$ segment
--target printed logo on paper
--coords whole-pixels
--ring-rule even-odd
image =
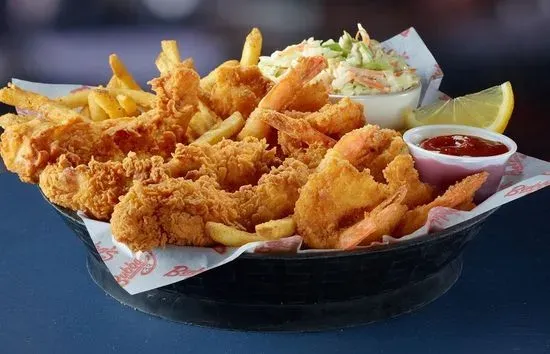
[[[434,209],[430,212],[430,229],[442,229],[446,227],[450,221],[448,216],[455,215],[461,212],[455,209],[443,208],[438,208]]]
[[[121,272],[117,275],[114,276],[118,284],[123,287],[129,284],[133,278],[134,278],[138,275],[146,275],[151,273],[155,268],[157,264],[156,258],[152,252],[144,252],[142,257],[144,260],[134,259],[128,262],[125,262],[122,267],[120,267]]]
[[[430,80],[435,80],[435,79],[443,77],[443,72],[439,65],[440,64],[436,64],[438,63],[434,64],[434,71],[432,75],[431,76]]]
[[[407,29],[401,32],[400,35],[403,37],[408,37],[409,33],[411,29],[410,27],[409,29]]]
[[[274,241],[269,241],[260,246],[259,246],[254,249],[254,253],[259,253],[282,252],[295,252],[300,245],[301,241],[301,237],[297,236],[293,236],[295,237],[290,237]]]
[[[446,94],[442,93],[443,94],[439,95],[438,99],[442,101],[447,101],[451,99],[451,97]]]
[[[114,258],[114,256],[118,254],[119,253],[116,247],[117,246],[109,247],[103,247],[101,246],[101,242],[94,243],[96,248],[103,261],[108,261]]]
[[[191,268],[186,265],[176,265],[178,266],[174,266],[172,270],[171,270],[162,276],[167,277],[172,277],[176,276],[185,277],[190,277],[202,272],[207,269],[205,267],[201,267],[196,269]]]
[[[524,168],[523,163],[519,154],[515,154],[510,157],[510,158],[507,163],[505,171],[505,173],[503,174],[507,175],[518,176],[523,174]]]
[[[532,185],[517,185],[511,188],[511,190],[506,193],[504,197],[509,197],[519,195],[523,195],[531,193],[541,189],[550,185],[550,181],[540,181]]]
[[[217,245],[211,248],[219,254],[223,255],[224,254],[226,253],[227,249],[227,247],[223,245]]]

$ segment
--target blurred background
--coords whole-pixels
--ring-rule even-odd
[[[415,27],[439,63],[445,73],[441,90],[452,96],[473,92],[510,80],[515,91],[516,110],[506,133],[517,141],[521,152],[550,161],[550,149],[547,138],[550,128],[550,119],[547,115],[550,79],[550,0],[387,0],[339,1],[253,0],[0,0],[0,79],[2,86],[13,77],[40,82],[93,84],[106,83],[110,76],[107,58],[113,51],[120,56],[142,85],[157,74],[154,59],[159,50],[161,39],[177,39],[183,56],[192,56],[202,76],[226,59],[239,58],[244,39],[251,27],[258,26],[264,35],[264,55],[312,36],[320,39],[337,38],[344,29],[355,32],[357,22],[361,22],[375,39],[384,40],[411,26]],[[0,114],[9,111],[8,107],[2,105]]]

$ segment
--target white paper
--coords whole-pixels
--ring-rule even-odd
[[[230,262],[245,252],[318,252],[327,250],[300,250],[302,239],[299,235],[276,241],[251,243],[238,248],[221,247],[209,248],[170,246],[148,252],[131,253],[128,248],[114,241],[111,232],[109,223],[93,220],[79,213],[98,251],[109,270],[120,285],[132,295],[186,279],[200,273]],[[448,208],[437,207],[430,211],[428,220],[424,226],[410,235],[397,239],[387,236],[383,238],[383,243],[402,242],[435,231],[450,227],[492,209],[550,185],[550,163],[518,153],[516,153],[509,161],[498,192],[469,212],[459,211]],[[439,66],[414,29],[410,28],[384,42],[384,46],[395,50],[406,57],[410,65],[416,68],[422,80],[424,90],[422,105],[428,104],[436,100],[445,100],[450,98],[438,90],[443,74]],[[83,87],[79,85],[58,85],[40,84],[15,79],[11,81],[21,88],[52,97],[63,95]]]
[[[399,34],[381,43],[385,49],[392,49],[399,54],[403,56],[411,67],[417,70],[417,74],[421,77],[422,89],[420,105],[424,105],[433,102],[438,95],[434,94],[439,89],[443,76],[443,72],[433,56],[414,28],[412,27],[403,31]]]

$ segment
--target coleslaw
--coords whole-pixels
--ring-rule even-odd
[[[316,79],[325,81],[330,87],[331,93],[351,96],[356,95],[391,93],[404,91],[419,84],[420,79],[415,70],[407,65],[405,58],[392,50],[387,50],[377,41],[370,38],[366,30],[358,23],[358,32],[354,38],[346,30],[337,42],[331,39],[324,41],[310,38],[298,44],[291,45],[281,51],[276,51],[270,56],[262,56],[258,65],[263,74],[276,82],[293,64],[300,56],[322,56],[327,59],[328,67]]]

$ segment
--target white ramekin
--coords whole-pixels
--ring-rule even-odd
[[[348,96],[342,95],[330,95],[329,97],[331,102],[334,103],[347,96],[354,101],[361,103],[364,108],[364,115],[366,119],[366,123],[378,125],[384,128],[389,128],[397,130],[401,130],[405,128],[404,113],[407,109],[415,109],[418,105],[421,92],[421,84],[418,85],[402,92],[382,94]]]
[[[440,192],[444,190],[449,186],[469,175],[483,171],[489,172],[488,179],[476,195],[476,201],[480,202],[496,192],[502,178],[508,160],[517,150],[517,145],[513,140],[501,134],[483,129],[460,125],[427,125],[411,129],[405,132],[403,136],[411,154],[415,160],[415,167],[419,172],[421,180],[434,186]],[[502,143],[507,146],[509,151],[503,154],[485,157],[468,157],[447,155],[423,149],[419,146],[422,141],[428,138],[444,135],[458,135],[474,136]]]

